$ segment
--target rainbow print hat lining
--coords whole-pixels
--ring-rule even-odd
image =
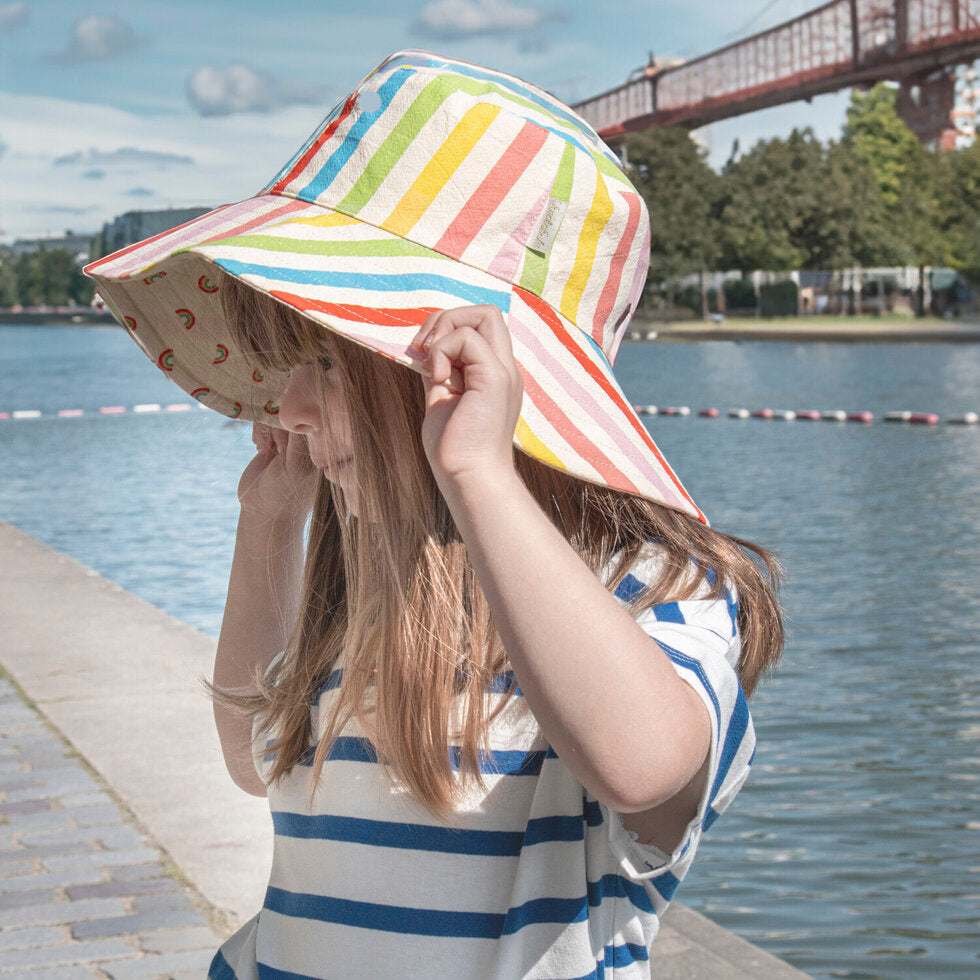
[[[431,311],[473,304],[493,304],[504,312],[526,388],[514,442],[527,454],[579,478],[643,496],[706,521],[632,410],[610,367],[645,282],[649,258],[649,221],[644,202],[592,128],[545,91],[516,78],[426,52],[406,51],[390,57],[337,106],[270,184],[257,195],[102,258],[85,268],[110,308],[144,352],[184,390],[224,415],[274,424],[285,379],[257,370],[236,347],[222,312],[214,266],[292,307],[331,330],[414,369],[421,367],[409,343]]]

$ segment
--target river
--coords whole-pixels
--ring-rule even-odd
[[[819,979],[980,976],[980,641],[980,426],[886,424],[879,419],[886,411],[908,409],[949,417],[980,409],[980,344],[697,343],[693,344],[626,344],[617,364],[626,393],[636,404],[687,405],[693,415],[645,419],[660,446],[714,526],[775,549],[787,570],[784,593],[789,639],[783,663],[751,699],[760,744],[751,778],[729,811],[712,827],[679,899]],[[233,541],[237,476],[252,452],[247,428],[200,409],[147,363],[120,329],[0,326],[0,411],[41,410],[42,417],[0,420],[4,473],[0,486],[0,516],[176,616],[214,635],[218,629]],[[732,407],[872,411],[873,424],[729,419]],[[191,405],[183,412],[98,414],[99,407],[148,403]],[[719,418],[697,418],[697,409],[720,408]],[[84,409],[82,417],[57,418],[62,409]]]

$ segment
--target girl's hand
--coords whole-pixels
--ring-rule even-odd
[[[243,514],[260,525],[304,522],[312,507],[318,474],[309,456],[305,436],[254,422],[252,436],[258,453],[247,465],[239,482],[238,495]]]
[[[510,335],[500,310],[492,305],[462,307],[435,313],[426,320],[412,344],[425,353],[430,373],[425,379],[426,414],[422,429],[423,444],[434,473],[443,491],[473,479],[482,481],[503,474],[513,474],[513,438],[522,403],[523,379],[513,356]]]

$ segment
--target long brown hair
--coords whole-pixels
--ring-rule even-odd
[[[312,514],[300,611],[287,651],[265,678],[256,677],[257,696],[217,691],[214,696],[255,716],[259,729],[275,738],[271,780],[283,778],[307,753],[312,740],[311,699],[343,655],[343,680],[313,757],[314,787],[333,741],[352,718],[360,724],[391,774],[436,816],[444,816],[479,775],[479,760],[493,716],[508,700],[484,696],[509,665],[484,596],[450,512],[437,487],[420,440],[425,398],[419,375],[337,335],[263,294],[226,275],[220,284],[226,313],[242,349],[259,367],[278,370],[327,357],[340,375],[352,430],[359,517],[351,517],[342,489],[321,478]],[[515,451],[515,468],[539,504],[594,573],[613,565],[607,588],[614,589],[643,550],[654,540],[663,558],[660,577],[631,603],[634,614],[654,604],[702,595],[721,596],[730,585],[737,591],[741,654],[737,672],[746,695],[780,655],[784,636],[774,590],[779,567],[763,549],[705,526],[683,514],[632,495],[581,481]],[[457,745],[461,779],[454,778],[448,746]]]

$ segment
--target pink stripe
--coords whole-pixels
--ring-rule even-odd
[[[546,189],[533,208],[525,217],[514,234],[508,238],[487,271],[492,275],[497,276],[507,281],[511,281],[516,277],[524,251],[526,243],[550,196],[550,189]]]
[[[642,493],[611,460],[602,453],[591,439],[580,431],[530,374],[527,370],[522,368],[525,394],[535,405],[540,413],[556,430],[579,457],[591,465],[608,485],[635,493]]]
[[[228,205],[207,214],[196,220],[129,247],[103,261],[107,264],[112,260],[131,252],[126,271],[121,273],[108,270],[97,274],[111,275],[119,279],[127,279],[140,274],[148,267],[185,245],[196,244],[245,232],[267,221],[310,205],[290,199],[284,205],[282,197],[255,197],[235,205]]]
[[[639,222],[641,207],[637,193],[625,194],[620,192],[620,197],[625,198],[629,211],[626,229],[617,246],[610,265],[610,274],[607,279],[593,317],[592,337],[600,346],[604,346],[606,323],[612,311],[621,283],[623,267],[634,241]]]
[[[644,243],[640,253],[641,258],[634,273],[634,278],[629,295],[629,308],[631,316],[624,319],[617,330],[607,355],[611,366],[614,362],[623,339],[629,326],[632,315],[637,305],[648,274],[648,263],[645,259],[650,253],[651,232],[648,221],[644,231]]]
[[[547,130],[527,121],[501,158],[495,164],[435,246],[435,250],[458,259],[487,222],[506,195],[524,172],[547,138]]]
[[[611,403],[606,398],[598,399],[573,377],[557,358],[547,351],[533,331],[511,313],[508,324],[513,334],[535,357],[557,382],[556,389],[570,394],[575,402],[587,410],[593,420],[609,437],[621,452],[630,459],[640,472],[658,488],[665,502],[681,501],[674,487],[664,480],[663,474],[651,465],[646,455],[637,452],[637,447],[615,422],[608,410]],[[589,456],[583,456],[591,463]]]

